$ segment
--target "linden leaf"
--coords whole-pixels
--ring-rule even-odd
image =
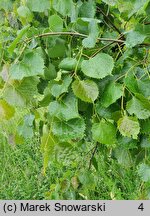
[[[138,173],[141,178],[144,182],[149,182],[150,180],[150,166],[146,164],[142,163],[142,165],[141,163],[138,169]]]
[[[102,1],[111,6],[115,6],[117,4],[117,0],[102,0]]]
[[[67,71],[74,70],[77,64],[77,60],[75,58],[71,58],[67,57],[69,58],[65,58],[60,62],[59,67],[60,69],[67,70]]]
[[[14,106],[24,107],[28,104],[33,102],[33,99],[35,95],[38,95],[37,83],[38,85],[39,81],[38,77],[27,77],[20,81],[21,82],[17,81],[13,82],[13,85],[8,85],[5,90],[3,95],[6,101],[10,104]]]
[[[55,101],[50,103],[49,106],[48,111],[50,115],[51,116],[56,117],[60,119],[68,121],[69,120],[74,118],[78,118],[79,116],[77,102],[77,98],[76,98],[71,94],[70,94],[62,100],[60,101]]]
[[[92,103],[97,99],[99,92],[97,84],[93,81],[91,80],[75,80],[72,85],[72,88],[75,95],[82,100],[86,102]]]
[[[118,100],[123,94],[123,89],[121,84],[112,82],[113,83],[111,83],[105,88],[104,93],[102,97],[102,105],[107,108],[109,106]]]
[[[3,119],[9,120],[9,119],[13,117],[15,113],[15,109],[11,106],[4,100],[0,100],[0,118]]]
[[[146,119],[146,120],[141,121],[141,133],[148,134],[150,134],[150,119]]]
[[[126,43],[125,43],[127,47],[131,48],[137,45],[137,44],[141,44],[144,40],[146,37],[146,35],[142,34],[141,33],[137,31],[132,30],[127,33]]]
[[[27,0],[27,4],[30,9],[31,10],[35,12],[43,12],[47,9],[50,9],[50,1],[48,0],[42,0],[42,2],[38,0]]]
[[[53,156],[54,154],[55,146],[58,142],[58,141],[54,136],[53,134],[47,131],[44,131],[43,135],[41,139],[41,149],[43,156],[43,160],[44,160],[43,164],[44,174],[45,174],[46,169],[48,166],[48,164],[50,160]]]
[[[137,139],[137,137],[140,131],[140,126],[138,121],[135,117],[131,117],[125,116],[121,118],[120,118],[118,122],[118,129],[123,136],[132,137],[134,138],[132,139]]]
[[[101,79],[111,74],[114,66],[114,62],[113,58],[109,55],[104,53],[99,53],[101,54],[98,54],[94,57],[88,60],[84,60],[81,65],[81,69],[86,76],[98,79]]]
[[[11,66],[10,71],[11,79],[21,80],[22,79],[25,77],[36,76],[34,75],[43,74],[44,72],[44,61],[40,55],[38,53],[34,52],[29,52],[31,53],[27,53],[21,62],[14,64]]]
[[[92,127],[92,131],[93,137],[94,140],[103,144],[105,144],[112,145],[116,143],[116,128],[112,123],[107,121],[101,120],[101,122],[99,123],[94,123]]]
[[[50,30],[56,32],[54,31],[58,32],[63,30],[63,19],[59,16],[57,14],[53,14],[55,15],[50,16],[48,20],[49,25],[50,29]]]
[[[146,119],[150,117],[150,103],[147,99],[140,95],[140,98],[138,99],[135,97],[132,98],[127,104],[127,110],[130,115],[134,114],[136,115],[138,119]]]
[[[53,134],[61,140],[61,142],[66,141],[68,141],[74,139],[82,139],[84,137],[85,125],[83,118],[77,118],[67,121],[63,121],[58,119],[54,119],[54,120],[51,127]]]
[[[18,129],[18,134],[26,139],[27,138],[32,138],[34,135],[33,126],[33,122],[35,118],[35,116],[31,114],[27,115],[25,115],[24,120],[25,121],[22,121],[20,125],[19,124],[17,131]]]
[[[68,92],[68,88],[72,81],[72,78],[69,76],[65,76],[63,80],[59,82],[57,81],[52,81],[49,86],[50,91],[53,96],[57,98],[58,97],[63,93],[66,92]]]
[[[88,26],[89,30],[89,36],[82,41],[83,46],[87,48],[93,48],[95,45],[99,34],[99,30],[98,25],[96,20],[91,20],[91,21]]]

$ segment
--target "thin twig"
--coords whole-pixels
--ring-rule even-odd
[[[123,34],[121,32],[114,24],[109,18],[103,11],[101,8],[97,7],[97,8],[99,11],[99,13],[100,11],[103,15],[109,22],[116,31],[120,34]]]
[[[96,152],[98,146],[98,142],[97,141],[95,148],[94,146],[94,150],[90,159],[89,166],[89,171],[90,169],[92,164],[92,160]]]
[[[110,43],[97,50],[91,57],[92,58],[100,52],[110,46],[115,43],[114,41]]]

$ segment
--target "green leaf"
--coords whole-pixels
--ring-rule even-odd
[[[89,32],[89,36],[87,38],[83,39],[82,44],[85,48],[93,48],[95,45],[96,44],[99,33],[99,29],[98,26],[97,21],[93,19],[93,21],[92,19],[88,26]]]
[[[13,6],[13,2],[10,0],[1,0],[0,3],[0,9],[4,9],[6,11],[12,10]]]
[[[132,99],[127,103],[127,107],[126,108],[129,114],[132,115],[133,115],[133,114],[137,116],[138,119],[146,119],[150,117],[150,103],[147,99],[142,96],[141,95],[139,99],[135,98],[137,97],[132,97]]]
[[[96,10],[96,5],[94,1],[89,0],[89,1],[83,3],[79,9],[79,13],[80,17],[93,18],[94,18]]]
[[[61,69],[71,71],[69,70],[74,70],[77,64],[77,60],[73,58],[68,58],[70,57],[66,58],[65,58],[60,62],[59,67]]]
[[[93,173],[92,173],[88,170],[80,170],[79,175],[78,173],[78,178],[81,184],[85,186],[85,188],[87,188],[91,190],[92,187],[94,190],[95,186],[95,179]]]
[[[42,2],[38,0],[27,0],[27,4],[31,11],[38,12],[43,12],[48,9],[50,9],[50,0],[42,0]]]
[[[99,93],[97,84],[94,81],[90,80],[75,80],[72,85],[72,88],[75,95],[82,100],[86,102],[93,103],[97,98]]]
[[[120,144],[121,148],[128,149],[133,149],[137,148],[137,143],[138,145],[137,140],[133,139],[130,137],[120,135],[120,137],[119,135],[117,139],[119,146]]]
[[[11,119],[14,115],[15,114],[15,110],[14,107],[10,106],[5,100],[0,99],[0,119],[4,119],[7,120]]]
[[[53,96],[57,98],[58,97],[63,93],[68,92],[68,88],[70,85],[72,81],[72,78],[69,76],[65,76],[64,79],[58,82],[59,81],[52,81],[49,86],[50,92]]]
[[[132,166],[133,164],[133,163],[130,151],[127,149],[125,149],[121,147],[117,148],[116,148],[114,153],[116,158],[117,158],[119,164],[123,166],[124,167],[128,168]]]
[[[43,161],[44,159],[43,166],[43,172],[45,175],[46,169],[48,166],[49,161],[53,158],[54,154],[55,146],[56,146],[58,141],[51,132],[44,130],[43,137],[42,135],[41,142],[41,149],[43,156]]]
[[[146,35],[144,35],[141,33],[137,31],[133,30],[132,30],[128,32],[127,35],[126,42],[125,43],[128,48],[131,48],[137,45],[137,44],[141,44],[144,40],[146,37]]]
[[[67,95],[63,100],[59,101],[55,101],[50,103],[48,109],[48,113],[49,111],[50,116],[59,118],[60,119],[68,121],[69,120],[74,118],[78,118],[79,117],[78,108],[77,99],[71,94]]]
[[[140,143],[141,147],[146,148],[150,148],[150,136],[142,136],[141,141]]]
[[[112,70],[113,70],[114,64],[113,58],[109,55],[104,53],[99,53],[101,54],[98,54],[94,57],[88,60],[84,60],[81,65],[81,69],[85,75],[93,78],[100,79],[101,79],[111,74]]]
[[[120,118],[118,122],[118,129],[123,136],[132,137],[133,139],[137,139],[137,137],[140,131],[140,127],[139,123],[137,119],[133,117],[123,116],[125,117]]]
[[[150,119],[146,119],[146,120],[141,121],[141,133],[148,134],[150,134]]]
[[[144,7],[147,1],[148,0],[141,0],[143,1],[139,0],[132,0],[134,1],[129,0],[123,1],[125,0],[119,0],[118,3],[118,8],[121,13],[126,13],[128,18],[128,19],[134,14]]]
[[[33,18],[33,14],[31,12],[28,7],[24,6],[20,6],[17,10],[17,12],[19,16],[22,23],[25,24],[28,22],[31,22]]]
[[[18,43],[22,38],[28,30],[30,26],[31,25],[26,25],[28,26],[23,27],[19,32],[17,37],[16,38],[11,44],[8,48],[8,50],[10,53],[14,53],[13,52],[16,47]]]
[[[36,77],[29,77],[25,78],[21,81],[16,81],[12,84],[14,85],[8,85],[5,90],[3,94],[3,96],[8,103],[14,106],[24,107],[28,104],[32,103],[33,101],[33,97],[38,94],[37,85],[39,83],[39,79]]]
[[[39,75],[44,73],[44,61],[40,55],[37,53],[35,52],[31,52],[26,54],[21,62],[14,64],[10,67],[10,73],[11,79],[20,80],[24,78],[25,77],[29,77]]]
[[[133,73],[128,73],[124,81],[125,86],[133,93],[138,93],[139,92],[138,83],[136,82],[138,82]]]
[[[51,80],[56,78],[57,74],[56,75],[56,70],[54,65],[50,63],[48,67],[49,68],[45,68],[44,75],[46,80]]]
[[[22,122],[21,123],[18,127],[17,129],[19,136],[21,136],[25,138],[25,139],[32,138],[34,135],[33,127],[34,115],[30,114],[28,116],[27,114],[24,118],[24,121]]]
[[[63,142],[63,141],[67,141],[79,139],[80,140],[84,137],[85,125],[83,118],[75,118],[77,119],[72,119],[68,121],[63,121],[58,119],[54,119],[54,121],[52,123],[52,130],[53,134],[57,137]]]
[[[138,80],[138,86],[140,93],[146,97],[146,98],[150,98],[150,87],[149,89],[150,84],[150,80],[148,79],[144,80]]]
[[[58,32],[60,31],[60,33],[63,29],[63,19],[59,16],[57,14],[53,14],[55,15],[50,16],[48,20],[49,26],[51,31]]]
[[[142,163],[142,165],[141,163],[138,169],[138,173],[142,180],[142,181],[146,182],[150,182],[150,166],[146,164]]]
[[[111,6],[115,6],[117,4],[118,0],[102,0],[102,1]]]
[[[108,107],[112,104],[116,102],[116,100],[118,100],[123,94],[123,86],[121,84],[113,82],[112,82],[108,85],[107,85],[104,91],[104,95],[103,93],[101,102],[103,106],[107,108]]]
[[[72,11],[74,4],[73,6],[73,1],[71,0],[62,0],[64,1],[60,0],[54,0],[52,4],[52,7],[58,12],[62,15],[65,16],[71,16]]]
[[[48,54],[50,58],[53,58],[64,57],[66,52],[65,41],[59,38],[57,40],[56,38],[56,42],[55,45],[49,48],[48,50]]]
[[[107,121],[103,120],[102,119],[100,123],[94,123],[92,126],[92,132],[93,138],[94,140],[103,144],[110,145],[116,144],[116,127],[111,123]]]

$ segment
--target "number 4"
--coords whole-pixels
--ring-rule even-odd
[[[141,203],[138,208],[139,210],[143,211],[144,209],[143,203]]]

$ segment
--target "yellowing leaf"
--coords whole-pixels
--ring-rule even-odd
[[[0,100],[0,119],[3,119],[8,120],[13,117],[15,113],[15,109],[11,106],[4,100]]]
[[[140,131],[140,127],[139,123],[137,119],[133,117],[124,116],[124,117],[119,119],[118,124],[118,128],[120,132],[123,136],[132,137],[134,138],[132,139],[137,139],[137,137]]]

